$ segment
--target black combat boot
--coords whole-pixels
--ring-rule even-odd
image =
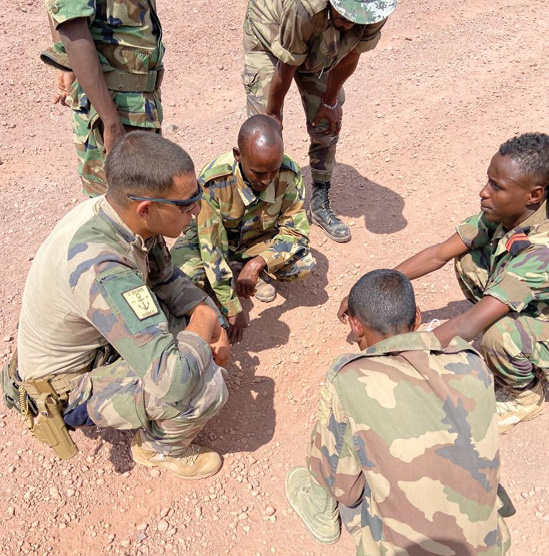
[[[348,242],[351,238],[351,233],[349,227],[336,216],[330,207],[329,196],[330,182],[313,181],[312,188],[313,186],[312,198],[310,204],[310,213],[311,221],[321,227],[329,238],[337,242]]]

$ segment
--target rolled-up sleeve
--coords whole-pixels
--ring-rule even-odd
[[[311,18],[300,2],[290,3],[282,15],[278,34],[271,43],[271,51],[273,55],[285,64],[298,66],[302,64],[307,57],[309,49],[309,42],[314,32],[317,18]]]
[[[468,218],[456,226],[456,232],[468,248],[472,250],[488,245],[491,241],[492,237],[497,225],[489,222],[485,219],[483,213],[481,212]]]
[[[355,49],[355,51],[359,53],[363,53],[375,49],[381,37],[381,30],[387,21],[386,19],[374,24],[364,25],[364,30],[360,41]]]
[[[544,246],[534,246],[517,255],[508,263],[500,268],[496,268],[492,278],[485,289],[484,294],[494,297],[509,307],[512,311],[520,312],[524,309],[533,301],[549,301],[549,249]]]
[[[90,23],[95,18],[96,10],[96,2],[93,0],[46,0],[46,9],[49,17],[53,23],[55,28],[67,21],[79,18],[86,18]]]

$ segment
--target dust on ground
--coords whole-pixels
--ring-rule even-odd
[[[501,142],[517,133],[548,130],[548,0],[439,0],[401,0],[375,52],[364,55],[356,74],[348,81],[344,120],[333,187],[333,205],[353,230],[353,242],[337,246],[313,226],[310,239],[319,266],[306,282],[280,286],[277,300],[271,304],[245,303],[251,322],[245,341],[234,350],[229,370],[230,402],[198,438],[224,453],[224,467],[216,477],[198,482],[181,481],[166,472],[134,466],[129,454],[130,432],[102,431],[74,434],[81,453],[67,463],[55,459],[50,450],[23,433],[17,416],[0,406],[0,555],[128,555],[153,554],[317,555],[354,554],[347,534],[333,547],[318,546],[286,504],[283,485],[287,468],[303,464],[322,379],[332,357],[354,348],[347,343],[347,331],[334,317],[340,300],[358,276],[371,269],[392,266],[431,243],[448,236],[459,221],[478,210],[478,195],[489,161]],[[60,217],[82,199],[72,146],[68,110],[50,104],[55,72],[39,62],[39,51],[50,43],[42,1],[24,0],[4,3],[0,19],[0,42],[4,61],[0,94],[0,162],[1,182],[0,355],[3,363],[14,349],[16,324],[25,276],[37,248]],[[160,0],[158,9],[164,28],[167,51],[164,85],[165,135],[187,148],[198,167],[232,147],[246,111],[240,76],[242,63],[241,26],[246,0],[182,3],[175,0]],[[501,439],[502,478],[519,511],[508,522],[513,538],[512,555],[548,554],[549,518],[548,411],[536,420],[520,425]],[[466,308],[450,266],[414,284],[425,321],[453,316]],[[300,100],[293,87],[284,108],[286,152],[300,163],[309,182],[306,133]]]

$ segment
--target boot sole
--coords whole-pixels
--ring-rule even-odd
[[[186,476],[180,475],[161,465],[153,463],[146,459],[142,459],[138,456],[131,454],[132,460],[136,463],[148,467],[156,467],[162,470],[168,471],[173,475],[181,479],[186,480],[194,480],[207,478],[212,476],[216,474],[221,468],[223,463],[215,470],[205,474],[201,474],[193,476]]]
[[[543,406],[540,406],[539,409],[533,412],[519,420],[515,422],[507,424],[501,427],[498,427],[499,434],[506,434],[508,431],[521,422],[524,422],[532,420],[536,418],[541,414],[543,410]]]
[[[298,468],[294,468],[287,474],[285,482],[285,489],[286,497],[290,505],[294,511],[299,517],[308,530],[316,541],[321,544],[329,545],[334,544],[339,540],[340,536],[340,531],[335,537],[327,539],[323,537],[318,537],[314,530],[309,527],[309,525],[302,515],[299,510],[292,502],[288,492],[289,482],[291,476]]]
[[[312,223],[313,223],[322,229],[327,236],[327,237],[333,241],[340,243],[345,243],[350,241],[352,236],[349,233],[349,237],[342,238],[334,236],[326,230],[320,221],[316,219],[316,218],[312,212],[309,212],[309,216]]]
[[[257,300],[261,302],[268,303],[272,301],[276,298],[276,291],[273,296],[267,297],[266,297],[254,295],[254,296]]]

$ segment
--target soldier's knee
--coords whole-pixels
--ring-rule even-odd
[[[516,330],[516,321],[511,317],[505,317],[500,319],[486,329],[483,335],[481,343],[481,352],[485,358],[492,357],[496,354],[516,356],[521,350],[514,338],[513,332]]]
[[[293,259],[289,264],[284,267],[278,272],[276,274],[277,278],[282,281],[289,281],[302,279],[309,275],[316,265],[316,261],[308,248],[303,248],[305,252],[298,258]]]

